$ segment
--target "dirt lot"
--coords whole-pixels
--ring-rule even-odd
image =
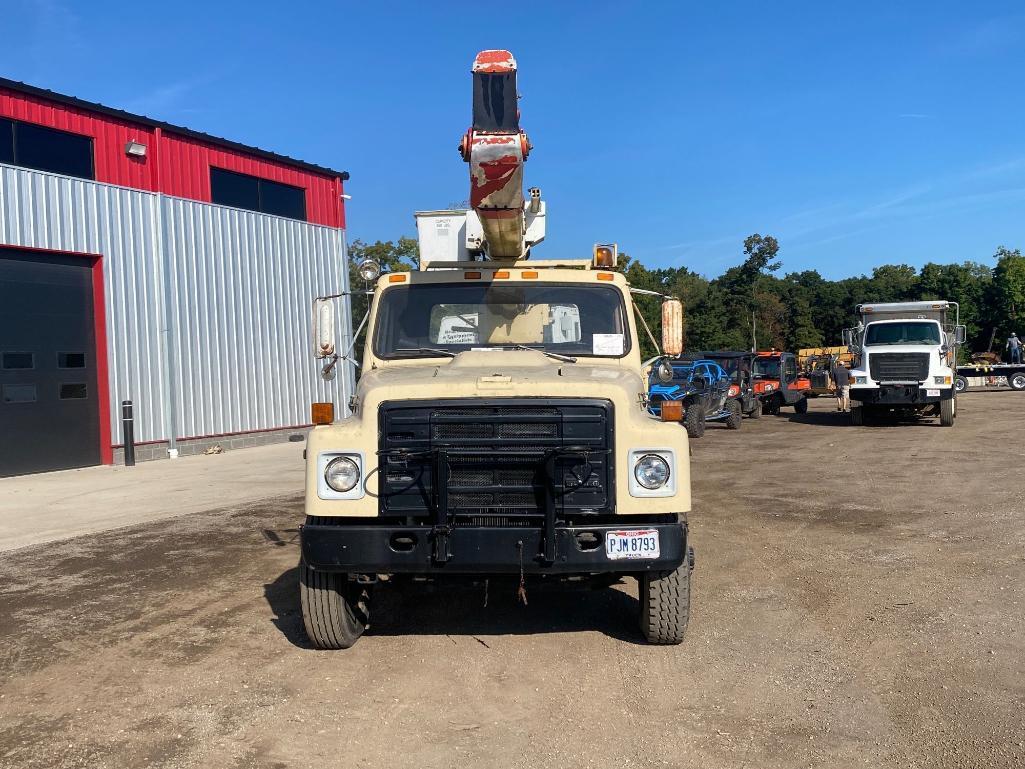
[[[1025,767],[1025,491],[1012,477],[1025,463],[1021,426],[1025,395],[1004,391],[966,394],[953,431],[930,424],[852,428],[823,399],[806,415],[747,420],[739,433],[712,426],[694,448],[695,601],[688,640],[681,647],[646,647],[636,629],[636,583],[599,591],[561,589],[531,592],[529,608],[515,604],[513,591],[492,588],[487,609],[478,590],[380,591],[372,631],[350,652],[319,652],[304,648],[297,605],[295,536],[302,502],[287,498],[6,553],[0,568],[0,766],[7,767],[557,767]]]

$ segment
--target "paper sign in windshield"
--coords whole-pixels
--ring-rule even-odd
[[[624,350],[624,336],[621,334],[593,334],[593,345],[592,354],[599,356],[619,356],[623,354]]]

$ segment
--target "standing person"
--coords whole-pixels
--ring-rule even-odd
[[[1007,339],[1006,348],[1004,348],[1010,352],[1010,362],[1014,364],[1018,364],[1022,362],[1022,343],[1015,332],[1012,332],[1011,336]]]
[[[838,361],[835,366],[833,372],[833,378],[837,402],[837,410],[842,412],[850,410],[850,373],[843,363]]]

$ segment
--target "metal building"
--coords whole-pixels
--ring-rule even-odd
[[[323,382],[311,354],[311,298],[348,289],[342,187],[349,174],[0,78],[0,476],[119,461],[123,445],[121,402],[133,401],[136,454],[144,459],[195,453],[215,442],[231,448],[284,439],[308,426],[311,401],[332,401],[342,414],[353,388],[351,367],[343,367],[335,381]],[[350,334],[348,312],[342,313],[340,339]]]

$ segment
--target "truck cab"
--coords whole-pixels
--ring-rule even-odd
[[[862,425],[869,418],[892,414],[898,416],[939,416],[941,426],[953,426],[956,414],[956,391],[954,385],[957,346],[965,340],[965,327],[959,324],[958,303],[943,301],[864,304],[857,307],[859,326],[845,331],[845,340],[856,354],[856,362],[851,372],[850,396],[854,404],[851,411],[853,424]]]
[[[307,635],[319,648],[349,647],[369,623],[372,587],[383,582],[451,577],[476,581],[509,579],[524,598],[532,580],[608,580],[631,575],[639,581],[641,631],[653,643],[680,643],[687,623],[692,555],[686,522],[691,503],[688,438],[678,424],[663,422],[649,413],[630,286],[622,274],[582,261],[554,263],[525,260],[502,264],[474,262],[380,276],[374,288],[361,374],[348,416],[314,427],[307,441],[306,522],[301,531],[300,597]],[[329,327],[318,329],[318,345],[333,347]]]

